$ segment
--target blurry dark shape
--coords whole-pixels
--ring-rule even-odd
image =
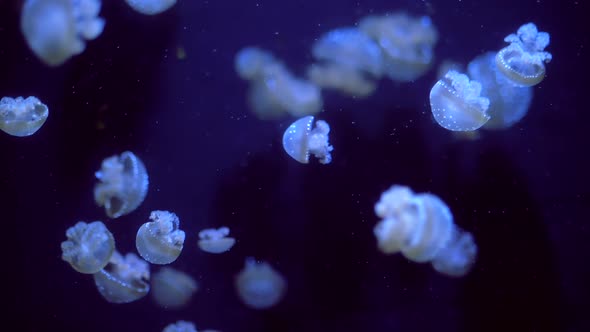
[[[0,129],[10,135],[20,137],[29,136],[37,132],[47,119],[48,115],[48,107],[35,97],[30,96],[25,99],[22,97],[13,98],[9,97],[3,97],[0,101]]]
[[[62,259],[67,262],[78,272],[88,274],[93,274],[98,272],[104,268],[108,263],[115,249],[115,242],[112,234],[101,221],[95,221],[90,223],[80,222],[67,229],[66,234],[68,240],[61,243],[62,255]]]
[[[197,332],[197,330],[195,324],[191,323],[191,322],[179,320],[179,321],[170,324],[165,327],[162,331],[163,332]]]
[[[136,246],[139,253],[145,260],[153,264],[169,264],[175,261],[182,251],[185,238],[185,232],[179,229],[179,218],[173,213],[166,211],[152,211],[149,218],[153,221],[144,223],[139,229],[136,236]]]
[[[235,278],[235,286],[239,297],[246,306],[255,309],[267,309],[277,304],[283,297],[286,291],[287,285],[285,278],[275,270],[266,262],[257,262],[252,258],[247,258],[245,262],[245,266]]]
[[[315,128],[312,129],[314,118],[313,116],[306,116],[294,122],[285,130],[282,141],[283,147],[289,156],[301,163],[307,164],[311,153],[317,158],[321,164],[329,164],[332,159],[330,152],[334,149],[329,143],[329,138],[330,126],[324,120],[319,120],[315,122]]]
[[[167,10],[176,4],[176,0],[124,0],[128,5],[136,11],[142,14],[149,15],[154,15],[159,14]]]
[[[168,267],[162,267],[159,271],[153,274],[151,284],[151,295],[154,301],[161,307],[168,309],[177,309],[186,306],[192,297],[192,296],[198,289],[198,284],[191,276],[181,271]]]
[[[232,248],[236,241],[235,238],[228,236],[230,232],[229,227],[221,227],[217,229],[212,228],[206,229],[199,232],[199,238],[198,245],[200,249],[206,252],[218,254],[229,251]]]
[[[106,267],[93,275],[96,286],[99,292],[108,302],[115,303],[127,303],[135,301],[143,297],[149,292],[150,288],[148,282],[150,278],[149,264],[132,253],[128,253],[124,258],[119,252],[115,251]]]

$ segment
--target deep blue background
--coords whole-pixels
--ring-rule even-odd
[[[588,142],[588,62],[587,7],[584,1],[282,1],[181,1],[166,13],[151,18],[134,12],[121,0],[105,0],[101,14],[107,21],[105,31],[97,40],[88,43],[86,51],[58,68],[46,68],[28,49],[19,30],[20,1],[1,0],[0,5],[0,96],[36,96],[50,107],[50,118],[38,133],[25,139],[0,134],[0,198],[2,234],[2,297],[4,326],[17,325],[16,331],[158,331],[178,318],[195,322],[199,328],[239,331],[590,331],[587,313],[590,280]],[[411,85],[382,80],[376,94],[363,101],[330,93],[325,94],[325,111],[318,116],[332,125],[333,164],[298,165],[282,151],[280,139],[291,118],[266,123],[255,118],[245,106],[247,84],[239,79],[233,69],[233,55],[242,47],[256,45],[270,50],[300,76],[311,61],[310,48],[315,38],[333,28],[354,24],[363,16],[396,10],[430,15],[441,36],[436,48],[437,64],[446,58],[466,62],[485,51],[501,49],[504,37],[530,20],[552,35],[548,51],[553,54],[546,80],[537,87],[529,115],[509,130],[483,133],[479,141],[459,141],[432,121],[427,96],[436,76],[434,69]],[[79,220],[105,220],[122,252],[134,251],[135,231],[155,208],[177,212],[187,236],[184,252],[173,266],[195,275],[202,287],[188,307],[178,312],[158,309],[149,297],[128,305],[110,305],[99,296],[90,277],[76,273],[60,258],[65,229]],[[377,220],[372,209],[382,191],[397,182],[419,191],[432,191],[449,204],[458,225],[473,233],[480,251],[474,270],[461,280],[438,275],[430,266],[412,263],[399,256],[384,256],[377,251],[372,229]],[[116,220],[108,220],[92,200],[93,176],[103,158],[132,149],[146,163],[151,182],[147,199],[136,212]],[[244,307],[234,294],[233,279],[247,255],[267,260],[287,277],[290,289],[281,305],[261,313]],[[200,228],[228,225],[239,242],[231,252],[216,257],[199,252],[195,243]],[[177,59],[177,48],[185,49],[186,59]]]

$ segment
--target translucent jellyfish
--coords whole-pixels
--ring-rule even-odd
[[[267,262],[257,262],[252,258],[247,258],[245,262],[245,266],[235,278],[235,286],[239,297],[246,306],[255,309],[264,309],[269,308],[277,304],[283,297],[286,291],[287,284],[285,278],[275,270]]]
[[[66,234],[67,240],[61,243],[62,255],[62,259],[67,262],[78,272],[88,274],[93,274],[98,272],[104,268],[108,263],[115,249],[115,242],[112,234],[101,221],[95,221],[88,224],[84,222],[79,222],[67,229]]]
[[[232,248],[236,241],[233,237],[228,237],[230,231],[228,227],[221,227],[217,229],[212,228],[206,229],[199,232],[199,238],[198,245],[200,249],[206,252],[218,254],[228,251]]]
[[[0,101],[0,129],[10,135],[20,137],[29,136],[37,132],[47,119],[48,115],[48,107],[35,97],[30,96],[25,99],[22,97],[13,98],[9,97],[3,97]]]
[[[133,211],[142,203],[146,196],[149,182],[146,169],[142,161],[132,152],[126,151],[119,156],[115,155],[105,159],[102,162],[101,169],[94,174],[99,181],[94,188],[94,196],[96,203],[100,206],[104,206],[106,214],[112,218],[117,218]]]
[[[196,325],[190,322],[180,320],[175,323],[170,324],[165,327],[162,332],[197,332]]]
[[[189,302],[193,295],[198,289],[198,284],[190,275],[175,269],[168,267],[162,267],[159,271],[153,274],[151,284],[151,296],[158,305],[164,308],[172,309],[176,309],[184,307]]]
[[[322,88],[337,90],[347,95],[354,97],[366,97],[370,95],[375,91],[377,86],[375,82],[367,77],[361,72],[353,68],[331,63],[323,64],[322,65],[314,64],[308,67],[307,75],[311,82]]]
[[[21,15],[21,29],[28,45],[43,62],[50,66],[59,66],[72,56],[82,53],[85,48],[85,40],[91,40],[96,38],[103,32],[105,20],[97,16],[100,10],[101,0],[25,0]]]
[[[144,259],[153,264],[169,264],[175,261],[181,253],[185,239],[185,232],[179,229],[179,218],[173,213],[166,211],[152,211],[149,218],[153,221],[144,223],[138,230],[136,238],[136,246],[139,253]]]
[[[176,0],[125,0],[126,3],[136,11],[143,14],[148,15],[155,15],[163,12],[167,10],[173,6],[176,2]]]
[[[310,154],[312,154],[317,158],[321,164],[329,164],[332,159],[330,152],[334,149],[329,143],[329,137],[330,127],[324,120],[319,120],[315,122],[315,128],[312,129],[314,118],[313,116],[306,116],[295,121],[285,130],[282,141],[283,147],[287,154],[300,163],[308,163]]]
[[[378,248],[386,254],[392,254],[400,252],[408,259],[415,262],[430,262],[438,272],[451,276],[461,276],[466,274],[474,264],[477,248],[470,234],[459,229],[453,222],[453,217],[449,209],[443,201],[433,194],[415,194],[409,187],[394,185],[382,194],[380,199],[375,206],[375,214],[382,219],[374,228],[374,235],[376,236]]]
[[[135,301],[145,296],[150,291],[149,281],[150,275],[149,264],[132,253],[128,253],[124,258],[119,252],[115,251],[111,257],[109,264],[102,270],[93,275],[96,286],[99,292],[108,302],[115,303],[127,303]]]
[[[235,57],[235,70],[242,79],[249,80],[255,80],[263,78],[265,67],[275,64],[277,61],[272,54],[257,47],[245,47],[238,52]]]
[[[359,24],[359,29],[377,42],[383,53],[383,67],[386,74],[392,79],[398,81],[414,81],[429,69],[433,61],[433,48],[438,39],[438,34],[430,18],[426,16],[418,17],[411,17],[404,13],[395,13],[390,15],[365,17]]]
[[[510,34],[503,40],[510,44],[498,52],[495,58],[496,65],[499,71],[506,76],[509,81],[516,85],[523,86],[532,86],[541,82],[545,76],[545,67],[544,63],[548,62],[552,59],[552,55],[544,50],[548,45],[550,41],[550,37],[548,33],[538,31],[535,23],[528,23],[521,26],[518,30],[516,34]]]
[[[484,125],[491,117],[487,112],[490,103],[489,99],[480,95],[482,88],[481,84],[474,80],[470,80],[467,75],[451,70],[440,80],[432,87],[430,94],[430,101],[432,113],[435,119],[439,125],[446,129],[454,131],[472,131],[477,129]]]

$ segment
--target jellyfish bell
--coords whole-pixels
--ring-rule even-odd
[[[467,75],[451,70],[440,80],[432,87],[430,94],[430,101],[432,113],[437,123],[444,128],[453,131],[472,131],[478,129],[486,123],[490,119],[490,115],[487,113],[490,103],[489,99],[480,95],[482,88],[480,83],[470,79]]]
[[[168,267],[162,267],[159,271],[153,274],[151,282],[151,296],[158,306],[168,309],[178,309],[187,305],[195,292],[198,290],[198,284],[191,276],[181,271]]]
[[[48,107],[35,97],[30,96],[26,98],[20,97],[15,98],[7,97],[3,97],[0,101],[0,129],[10,135],[20,137],[29,136],[37,132],[46,121],[48,116]]]
[[[319,120],[315,122],[315,128],[312,129],[314,118],[313,116],[306,116],[295,121],[285,130],[282,141],[283,147],[287,154],[298,162],[306,164],[309,163],[309,157],[312,153],[322,164],[327,164],[331,162],[332,158],[330,152],[334,149],[329,143],[329,137],[330,127],[325,121]]]
[[[284,277],[266,262],[257,262],[252,258],[247,258],[244,267],[235,278],[235,286],[239,297],[246,306],[255,309],[267,309],[277,304],[284,297],[287,287],[287,283]]]
[[[128,5],[136,11],[142,14],[147,15],[154,15],[159,14],[169,9],[175,4],[177,0],[124,0]]]
[[[148,282],[150,278],[149,264],[132,253],[128,253],[125,257],[115,251],[106,267],[93,275],[96,287],[103,298],[112,303],[127,303],[135,301],[145,296],[150,291],[150,286]]]
[[[170,324],[165,327],[162,331],[163,332],[197,332],[196,325],[191,322],[180,320],[178,321]]]
[[[242,79],[249,80],[254,80],[262,78],[265,67],[277,62],[273,55],[270,53],[257,47],[250,46],[242,49],[236,54],[234,61],[235,70]]]
[[[218,254],[229,251],[232,248],[236,241],[236,239],[228,236],[230,232],[229,227],[221,227],[217,229],[212,228],[206,229],[199,232],[199,238],[198,245],[200,249],[206,252],[211,253]]]
[[[136,247],[140,255],[147,261],[153,264],[169,264],[175,261],[182,251],[185,238],[185,232],[179,229],[179,218],[173,213],[166,211],[152,211],[149,218],[153,221],[144,223],[139,229],[136,236]]]
[[[113,235],[101,221],[95,221],[90,223],[80,222],[67,229],[66,234],[67,240],[61,243],[62,255],[62,259],[67,262],[78,272],[88,274],[93,274],[98,272],[104,268],[108,263],[115,249],[115,244]]]

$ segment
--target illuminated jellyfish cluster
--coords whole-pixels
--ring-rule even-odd
[[[383,253],[392,254],[400,252],[408,259],[415,262],[431,262],[435,270],[449,276],[464,276],[474,264],[477,248],[470,233],[462,231],[454,224],[452,215],[446,204],[435,195],[427,193],[416,194],[407,186],[394,185],[382,194],[379,201],[375,205],[375,214],[382,219],[375,227],[374,232],[378,247]]]
[[[29,136],[38,131],[48,118],[48,107],[35,97],[31,96],[26,98],[20,97],[15,98],[7,97],[0,98],[0,130],[10,135],[20,137]]]
[[[504,40],[510,44],[496,53],[489,52],[479,56],[469,63],[467,67],[467,72],[469,76],[450,71],[434,85],[430,93],[430,102],[433,115],[438,124],[446,129],[454,131],[473,131],[482,127],[488,129],[501,129],[510,127],[525,116],[529,108],[533,94],[532,87],[542,81],[545,76],[545,63],[550,61],[552,57],[550,53],[544,51],[550,40],[549,34],[545,32],[539,32],[535,24],[528,23],[521,26],[515,34],[510,34]]]

